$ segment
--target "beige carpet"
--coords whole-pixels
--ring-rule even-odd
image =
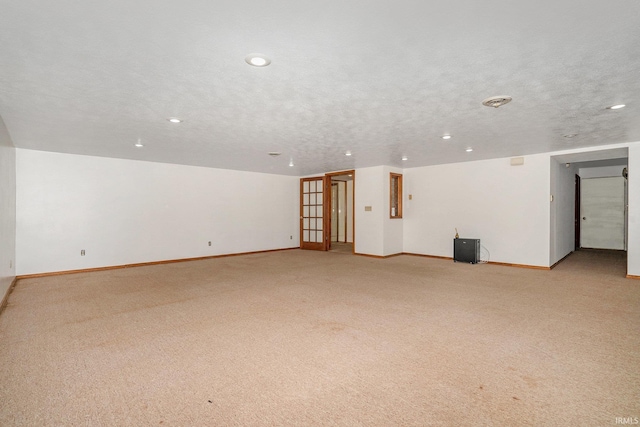
[[[0,320],[0,426],[395,426],[615,426],[617,417],[640,417],[640,281],[625,279],[624,256],[617,252],[576,252],[551,272],[490,265],[470,265],[412,256],[383,259],[296,250],[19,281]]]
[[[332,242],[330,251],[333,253],[338,253],[353,254],[353,243],[339,242]]]

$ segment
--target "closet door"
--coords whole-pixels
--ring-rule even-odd
[[[580,236],[582,248],[610,249],[625,250],[625,183],[623,177],[609,177],[607,178],[589,178],[581,180],[580,213],[581,229]]]

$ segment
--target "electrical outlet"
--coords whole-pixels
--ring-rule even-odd
[[[208,241],[208,246],[211,246],[211,241]]]
[[[85,256],[85,250],[83,249],[80,254],[81,256]]]

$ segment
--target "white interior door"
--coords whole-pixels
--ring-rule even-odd
[[[581,247],[585,248],[608,249],[625,250],[625,185],[623,177],[608,177],[606,178],[589,178],[581,180],[580,217],[581,223]]]

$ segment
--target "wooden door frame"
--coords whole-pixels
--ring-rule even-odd
[[[328,182],[329,193],[331,188],[331,181],[333,176],[352,175],[353,186],[352,195],[352,241],[353,239],[352,251],[355,255],[355,243],[356,238],[355,233],[356,228],[355,213],[355,199],[356,175],[355,170],[347,170],[328,173],[325,174],[326,181]],[[325,241],[328,237],[327,251],[330,249],[331,237],[331,207],[332,199],[329,194],[328,203],[326,200],[325,203],[325,233]]]

